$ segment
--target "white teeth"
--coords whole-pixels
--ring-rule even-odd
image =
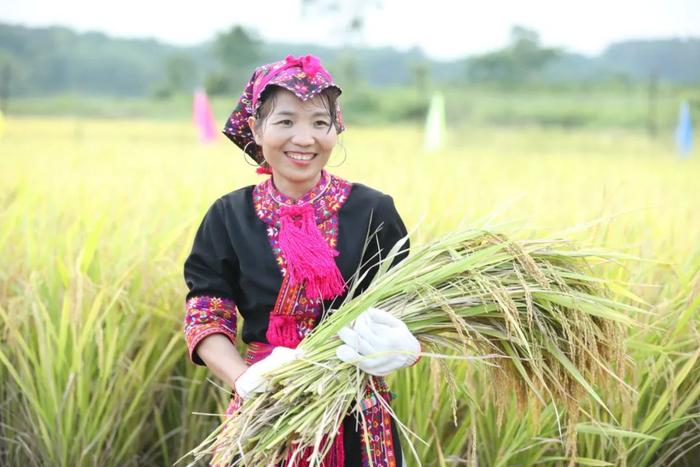
[[[314,156],[314,154],[302,154],[287,152],[287,156],[295,160],[306,161],[311,160]]]

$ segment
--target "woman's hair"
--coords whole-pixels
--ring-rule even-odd
[[[276,96],[285,88],[274,85],[270,85],[260,94],[260,104],[255,115],[256,121],[255,126],[258,131],[262,128],[262,125],[275,108]],[[335,87],[329,87],[322,90],[319,94],[324,107],[337,131],[339,131],[337,117],[337,100],[340,93]],[[330,131],[330,125],[327,130]]]

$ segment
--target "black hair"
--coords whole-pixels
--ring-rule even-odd
[[[256,120],[255,127],[259,131],[263,123],[274,110],[276,101],[276,97],[280,91],[286,88],[274,85],[270,85],[262,92],[259,99],[260,103],[255,115]],[[337,101],[340,94],[339,90],[335,87],[327,87],[318,94],[321,98],[322,103],[337,131],[340,132],[340,126],[337,117]],[[330,131],[330,125],[327,130]]]

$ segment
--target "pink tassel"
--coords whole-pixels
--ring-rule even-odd
[[[328,245],[316,225],[313,207],[309,205],[300,206],[282,206],[280,220],[279,245],[285,256],[287,264],[287,271],[293,284],[304,284],[307,297],[313,299],[320,298],[331,299],[343,293],[345,286],[343,278],[336,264],[334,259],[339,253]]]
[[[272,172],[271,168],[267,167],[260,166],[256,169],[256,173],[260,175],[270,175],[273,173]]]
[[[296,348],[301,341],[297,332],[296,321],[294,315],[285,315],[272,313],[269,317],[269,325],[266,334],[266,336],[268,343],[274,346],[282,346],[292,348]]]

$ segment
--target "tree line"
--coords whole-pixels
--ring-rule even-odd
[[[628,41],[611,45],[598,57],[589,57],[572,53],[560,48],[544,47],[536,31],[520,26],[512,28],[509,44],[502,49],[446,63],[432,60],[417,48],[402,53],[390,48],[370,48],[348,47],[337,49],[319,46],[267,43],[242,26],[234,26],[216,36],[212,41],[194,47],[178,47],[153,40],[115,39],[98,32],[78,33],[63,27],[34,28],[0,23],[0,88],[14,96],[72,94],[167,97],[174,94],[191,92],[196,86],[204,86],[211,94],[228,94],[239,91],[255,65],[291,54],[313,53],[321,57],[344,86],[412,86],[421,91],[432,85],[473,85],[509,88],[521,86],[569,83],[617,83],[622,85],[648,81],[651,77],[662,82],[685,85],[700,82],[700,39],[676,39],[645,41]]]

